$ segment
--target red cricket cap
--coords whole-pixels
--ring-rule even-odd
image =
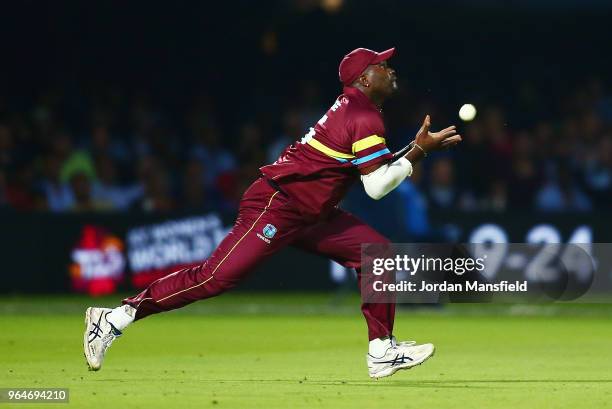
[[[351,85],[363,72],[369,65],[377,64],[383,61],[387,60],[393,56],[395,52],[395,47],[382,52],[378,52],[364,48],[357,48],[345,56],[340,63],[339,68],[339,77],[341,82],[346,86]]]

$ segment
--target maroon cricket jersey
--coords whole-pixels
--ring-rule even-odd
[[[385,129],[381,113],[365,94],[353,87],[345,87],[343,92],[327,112],[301,140],[288,147],[275,163],[259,168],[264,176],[275,181],[296,203],[304,216],[315,219],[323,218],[336,206],[345,195],[350,187],[359,177],[361,169],[383,162],[387,162],[392,158],[392,154],[387,147],[384,139]]]

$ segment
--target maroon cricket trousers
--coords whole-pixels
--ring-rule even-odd
[[[149,315],[182,307],[195,301],[216,296],[234,287],[258,264],[285,246],[289,245],[331,258],[343,265],[357,270],[358,281],[361,282],[360,260],[362,243],[389,243],[388,239],[351,214],[337,208],[323,221],[309,222],[301,215],[292,199],[282,192],[274,188],[262,177],[253,183],[243,195],[237,219],[233,228],[207,260],[195,267],[183,269],[157,280],[141,293],[122,302],[136,308],[136,321]],[[369,340],[392,334],[394,320],[395,303],[363,303],[361,308],[367,322]]]

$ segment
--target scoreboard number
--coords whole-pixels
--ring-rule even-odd
[[[591,279],[595,262],[592,256],[592,228],[586,225],[577,226],[566,243],[572,245],[563,245],[561,232],[554,226],[549,224],[540,224],[533,227],[528,231],[525,237],[525,243],[531,246],[512,246],[509,242],[507,233],[502,227],[496,224],[485,224],[476,228],[469,237],[468,242],[472,244],[473,256],[483,258],[486,268],[482,273],[488,279],[493,279],[505,264],[509,265],[512,257],[512,268],[523,268],[525,279],[534,282],[552,282],[559,279],[561,275],[566,271],[574,276],[577,281],[586,281]],[[535,255],[526,254],[527,247],[539,246]]]

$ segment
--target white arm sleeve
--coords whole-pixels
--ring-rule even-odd
[[[361,179],[367,194],[374,200],[379,200],[395,188],[407,177],[411,175],[413,169],[411,163],[406,158],[402,157],[393,163],[386,164],[366,175],[361,175]]]

